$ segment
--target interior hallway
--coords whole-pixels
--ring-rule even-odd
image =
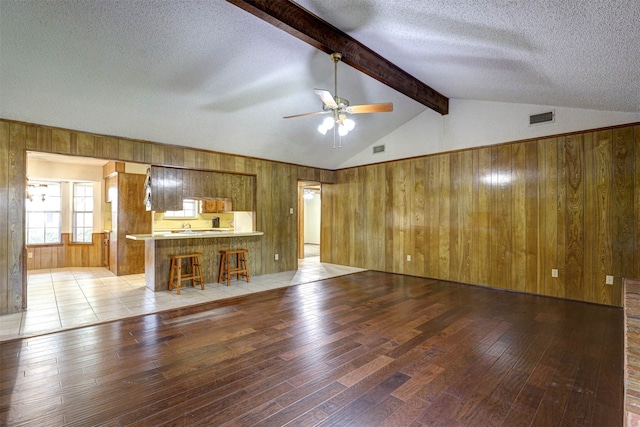
[[[0,316],[0,341],[33,336],[83,326],[207,302],[344,275],[364,270],[356,268],[324,263],[320,263],[319,256],[307,256],[299,261],[299,270],[251,277],[251,282],[232,280],[231,284],[207,283],[204,291],[190,286],[185,281],[179,296],[174,292],[153,292],[145,287],[144,273],[118,277],[105,268],[60,268],[28,271],[28,311]]]

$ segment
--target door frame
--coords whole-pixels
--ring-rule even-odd
[[[322,188],[322,183],[315,181],[298,181],[298,226],[297,251],[298,259],[304,259],[304,231],[305,227],[304,214],[304,188],[309,186],[318,187]],[[319,219],[322,221],[322,218]],[[321,196],[321,190],[320,193]]]

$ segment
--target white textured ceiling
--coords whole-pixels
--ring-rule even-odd
[[[339,94],[355,104],[393,101],[394,113],[357,115],[357,126],[339,150],[332,150],[331,137],[317,133],[318,116],[285,120],[281,116],[320,110],[320,104],[312,88],[333,89],[333,65],[326,54],[222,0],[173,1],[153,0],[24,1],[0,0],[0,117],[43,124],[329,168],[333,168],[427,109],[425,107],[342,63],[339,69]],[[560,106],[612,111],[640,111],[640,3],[636,0],[535,1],[511,0],[473,1],[301,0],[299,4],[342,30],[446,96],[454,98]]]

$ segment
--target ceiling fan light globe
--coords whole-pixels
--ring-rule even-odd
[[[348,131],[352,131],[354,128],[356,123],[351,119],[346,119],[343,121],[344,125]]]
[[[326,135],[326,134],[328,130],[326,127],[321,124],[322,125],[319,125],[317,129],[319,133],[323,134],[321,135]]]
[[[348,134],[349,130],[343,125],[342,125],[338,127],[338,132],[340,136],[346,136]]]
[[[334,121],[333,118],[329,117],[326,117],[323,122],[322,125],[323,126],[328,130],[328,129],[332,129],[334,125]]]

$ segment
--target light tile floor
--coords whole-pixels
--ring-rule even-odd
[[[105,268],[68,268],[28,271],[27,299],[29,308],[23,312],[0,316],[0,341],[31,336],[145,314],[261,291],[300,284],[357,272],[362,269],[319,262],[319,256],[299,260],[299,270],[252,277],[250,282],[232,280],[230,287],[217,283],[206,283],[205,290],[184,285],[179,296],[173,291],[154,292],[146,288],[144,274],[116,276]]]

